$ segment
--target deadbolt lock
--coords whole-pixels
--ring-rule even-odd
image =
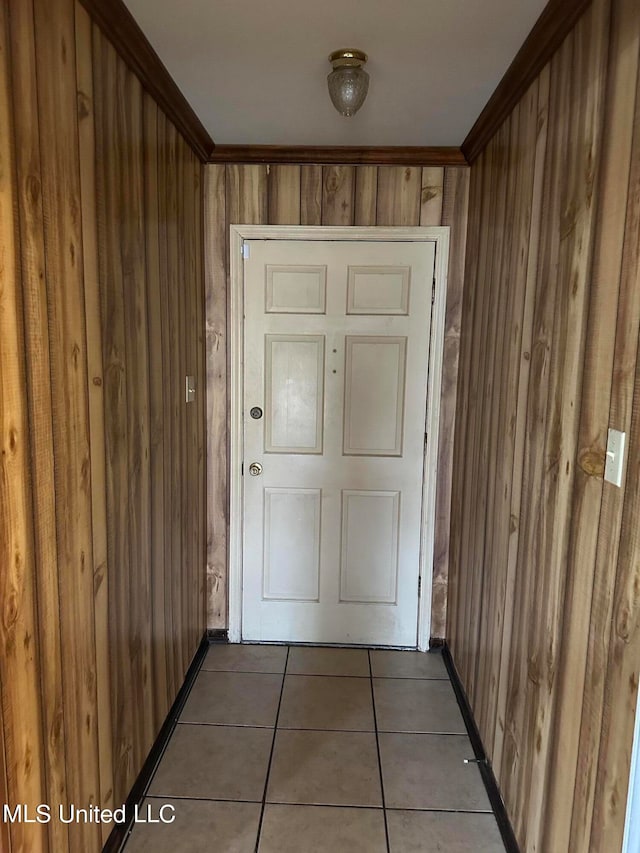
[[[263,469],[262,464],[254,462],[249,465],[249,471],[250,475],[254,476],[258,476],[262,473]]]

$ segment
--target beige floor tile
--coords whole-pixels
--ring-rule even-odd
[[[335,808],[318,806],[266,805],[258,853],[387,853],[383,811],[378,809]]]
[[[382,804],[375,734],[371,733],[347,732],[278,730],[276,738],[267,796],[267,802],[302,804],[379,806]]]
[[[157,817],[160,808],[166,804],[174,807],[175,822],[168,824],[137,824],[126,846],[126,853],[214,853],[254,853],[258,830],[261,807],[260,803],[249,803],[215,802],[199,800],[177,800],[150,798],[143,803],[142,814],[146,816],[147,804],[152,808],[153,817]],[[171,813],[166,808],[164,813],[168,818]]]
[[[368,654],[367,649],[352,649],[309,647],[294,647],[290,648],[287,670],[287,674],[350,676],[370,677]]]
[[[152,781],[149,791],[150,795],[257,801],[262,800],[273,735],[272,730],[255,728],[178,724]]]
[[[388,810],[387,816],[390,846],[390,853],[470,853],[501,853],[505,851],[495,819],[492,814],[479,814]]]
[[[212,644],[207,654],[201,669],[211,671],[231,671],[277,673],[284,673],[287,654],[287,646],[231,644]]]
[[[386,650],[371,650],[372,673],[374,677],[412,678],[421,679],[448,679],[448,675],[440,652],[425,652]]]
[[[255,726],[274,726],[276,718],[283,676],[275,674],[200,671],[180,717],[180,722],[196,722],[200,723]]]
[[[375,731],[370,683],[368,679],[343,677],[286,675],[278,724],[278,728],[294,728]]]
[[[464,758],[474,758],[471,744],[466,736],[446,735],[380,733],[379,740],[385,798],[387,808],[408,809],[442,809],[476,811],[490,811],[490,805],[477,765],[464,763]]]
[[[387,679],[374,678],[374,687],[377,725],[379,731],[402,732],[455,733],[466,734],[466,729],[451,683],[443,680]]]

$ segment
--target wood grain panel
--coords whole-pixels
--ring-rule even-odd
[[[42,733],[44,723],[40,695],[40,649],[38,644],[36,559],[32,528],[32,499],[29,475],[30,451],[24,351],[21,285],[18,261],[18,223],[14,215],[17,186],[11,134],[13,126],[11,105],[9,51],[10,37],[6,9],[4,5],[0,14],[0,128],[5,129],[0,135],[0,366],[0,552],[2,604],[2,620],[0,632],[0,666],[6,776],[9,802],[27,802],[32,808],[46,800],[45,756]],[[13,849],[43,851],[49,850],[47,828],[43,826],[32,827],[20,823],[11,825],[9,832]]]
[[[99,761],[98,757],[95,624],[88,384],[82,246],[75,48],[74,6],[70,3],[34,1],[37,83],[41,144],[42,182],[50,338],[49,342],[53,409],[54,461],[62,655],[66,665],[62,670],[68,798],[74,803],[97,802],[100,797]],[[69,845],[91,850],[101,841],[98,825],[76,824],[69,826]]]
[[[226,235],[228,231],[226,213],[226,166],[206,166],[205,171],[205,213],[207,225],[205,232],[205,271],[206,293],[205,299],[206,333],[207,474],[207,626],[211,629],[226,628],[227,620],[228,463],[227,320],[227,286]]]
[[[324,166],[322,172],[323,187],[322,204],[322,217],[321,224],[339,226],[352,225],[354,221],[355,166]]]
[[[376,212],[378,189],[378,168],[371,166],[358,166],[356,170],[355,203],[354,225],[372,226],[376,224]]]
[[[305,225],[320,225],[322,217],[322,166],[316,165],[303,165],[301,168],[301,196],[300,213],[301,219],[300,224]]]
[[[76,6],[75,22],[80,181],[82,213],[83,263],[87,349],[87,368],[89,380],[89,418],[91,461],[92,534],[94,559],[94,589],[97,704],[101,801],[113,806],[113,783],[111,697],[111,680],[109,654],[109,590],[104,423],[104,393],[97,234],[95,152],[96,148],[93,97],[92,23],[84,9]],[[101,827],[102,842],[106,842],[110,826],[104,823]]]
[[[453,237],[450,250],[444,374],[445,378],[441,402],[440,457],[437,492],[438,516],[432,624],[433,637],[444,637],[448,564],[448,525],[451,488],[452,445],[461,314],[469,170],[465,167],[385,167],[385,176],[380,178],[382,169],[374,165],[342,166],[306,164],[299,167],[249,164],[205,165],[207,392],[207,624],[210,629],[227,628],[228,420],[228,395],[227,326],[229,261],[227,255],[230,223],[278,224],[284,218],[294,221],[298,209],[301,225],[340,224],[375,225],[379,204],[389,225],[448,224],[452,229]]]
[[[201,174],[200,162],[79,4],[71,0],[29,0],[3,7],[0,16],[0,372],[2,578],[0,787],[9,806],[38,804],[112,807],[125,800],[173,701],[204,630],[204,397],[186,414],[183,379],[188,367],[204,386]],[[113,826],[94,822],[65,824],[55,819],[49,824],[16,823],[0,832],[2,850],[100,851]],[[172,560],[171,528],[187,525],[177,558]],[[175,491],[166,489],[167,459],[175,468]],[[168,393],[175,403],[176,429],[164,409]],[[159,128],[173,151],[164,156]],[[168,355],[165,342],[182,341]]]
[[[144,163],[145,211],[145,262],[148,278],[147,301],[147,323],[149,338],[149,382],[150,482],[150,541],[152,620],[152,635],[156,640],[153,645],[152,673],[154,693],[154,728],[159,729],[169,709],[170,695],[167,678],[167,629],[165,619],[166,598],[165,581],[165,445],[164,412],[165,392],[163,378],[163,332],[162,313],[163,295],[160,284],[161,266],[160,236],[158,107],[149,96],[145,96],[143,106],[143,123],[145,159]]]
[[[585,850],[604,853],[621,847],[637,690],[639,608],[635,589],[640,543],[630,520],[637,511],[638,433],[638,334],[640,327],[640,262],[637,235],[640,224],[640,131],[639,90],[640,23],[634,5],[624,0],[594,0],[471,167],[470,196],[451,503],[448,620],[450,645],[522,850]],[[631,440],[625,485],[620,489],[602,482],[607,426],[627,431]]]
[[[273,165],[269,167],[268,180],[268,219],[270,223],[282,225],[291,224],[296,225],[300,224],[301,193],[301,166],[292,165]]]
[[[376,217],[376,225],[412,225],[419,224],[422,193],[421,185],[422,171],[419,167],[405,167],[383,166],[378,168]]]
[[[448,275],[440,417],[434,546],[434,559],[432,605],[432,637],[444,637],[446,630],[447,596],[453,453],[462,306],[466,240],[468,223],[469,169],[449,167],[444,174],[440,210],[441,221],[427,224],[442,224],[451,228]],[[436,211],[431,205],[425,213],[425,208],[437,195],[425,202],[425,186],[439,187],[440,174],[427,176],[423,169],[421,217],[431,218]]]

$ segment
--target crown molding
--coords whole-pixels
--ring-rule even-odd
[[[216,145],[209,158],[209,163],[280,164],[293,164],[392,165],[443,166],[464,166],[468,165],[459,147],[372,146],[368,147],[346,146],[295,146],[273,145]]]
[[[134,18],[122,0],[79,0],[91,17],[110,41],[121,57],[140,80],[143,86],[155,100],[192,148],[195,153],[203,162],[207,161],[214,147],[213,141],[153,48]]]
[[[494,92],[462,144],[461,149],[469,165],[477,158],[561,44],[590,4],[592,0],[550,0]]]

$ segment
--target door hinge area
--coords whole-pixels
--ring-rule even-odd
[[[436,284],[436,280],[434,276],[432,283],[432,305],[434,304],[435,300]]]
[[[247,241],[243,241],[241,250],[242,258],[245,260],[250,258],[250,245]]]
[[[241,465],[241,475],[244,475],[244,462],[242,462]]]
[[[421,595],[421,576],[419,576],[418,581],[418,597],[422,596]]]

